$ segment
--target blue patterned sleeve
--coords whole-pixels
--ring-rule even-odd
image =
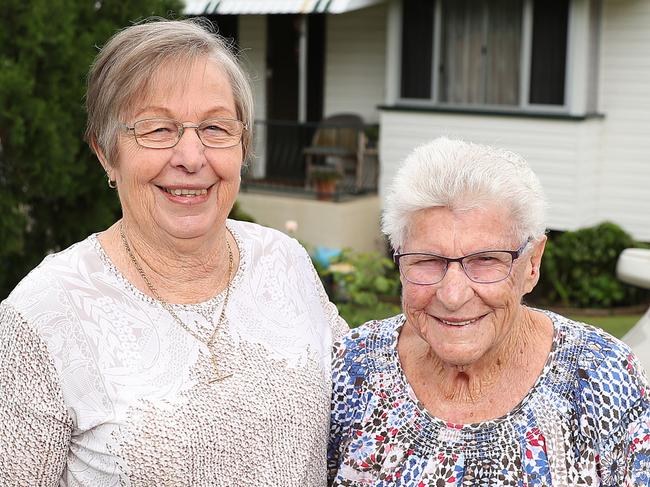
[[[354,329],[334,345],[332,369],[333,386],[332,391],[332,403],[330,427],[330,436],[328,448],[328,479],[330,483],[336,475],[338,469],[341,446],[345,445],[349,436],[351,427],[363,413],[365,400],[364,398],[367,382],[365,371],[366,351],[364,340],[364,329]]]
[[[597,469],[600,473],[602,487],[625,487],[650,486],[650,402],[648,382],[644,371],[638,360],[626,345],[611,337],[599,335],[592,341],[589,353],[589,366],[583,360],[583,367],[578,371],[585,408],[584,412],[583,430],[590,431],[598,446]]]
[[[650,411],[648,407],[648,402],[646,401],[644,412],[638,419],[631,423],[628,432],[629,434],[626,442],[629,448],[626,463],[628,469],[624,485],[629,487],[644,486],[650,486]]]
[[[650,387],[646,373],[638,360],[630,353],[628,357],[628,369],[635,379],[639,393],[638,405],[629,424],[625,441],[625,446],[627,451],[626,466],[627,471],[624,482],[625,486],[633,487],[640,486],[650,486]]]

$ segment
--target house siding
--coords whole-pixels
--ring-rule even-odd
[[[602,30],[600,89],[600,108],[606,116],[602,144],[602,185],[600,189],[600,213],[602,218],[614,221],[630,231],[641,240],[650,241],[650,57],[647,50],[650,43],[650,2],[646,0],[609,0],[604,3]]]
[[[404,111],[383,111],[381,117],[381,131],[380,152],[382,156],[382,170],[380,178],[380,193],[383,197],[402,160],[414,147],[439,136],[445,136],[507,148],[524,156],[541,180],[551,204],[549,211],[550,227],[556,229],[569,229],[594,223],[598,218],[593,209],[596,199],[595,176],[598,172],[597,164],[594,164],[594,147],[597,143],[602,121],[596,120],[585,121],[524,119],[517,117],[497,117],[455,114],[416,113]]]
[[[386,57],[386,38],[387,4],[381,4],[376,6],[337,15],[328,15],[326,23],[326,61],[324,115],[345,112],[354,112],[360,114],[367,123],[377,123],[379,116],[377,106],[385,99]]]

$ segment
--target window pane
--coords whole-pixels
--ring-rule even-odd
[[[500,105],[519,105],[520,97],[521,46],[523,5],[521,0],[490,0],[489,4],[487,24],[487,42],[485,84],[485,103]]]
[[[484,32],[483,24],[484,10],[483,0],[444,0],[442,5],[440,67],[440,101],[451,103],[483,103],[483,92],[482,87]]]
[[[401,98],[431,98],[431,87],[432,81],[431,77],[432,57],[434,0],[403,0],[401,71]]]
[[[565,95],[565,73],[569,0],[534,0],[531,64],[530,104],[540,104],[564,105]]]
[[[447,103],[519,105],[519,85],[521,42],[522,0],[443,0],[442,9],[442,20],[440,82],[440,100]]]
[[[599,53],[600,41],[600,30],[602,11],[602,0],[591,0],[590,5],[590,16],[589,21],[590,25],[589,44],[589,68],[586,107],[587,112],[594,113],[598,111],[598,89],[599,67],[600,51]]]

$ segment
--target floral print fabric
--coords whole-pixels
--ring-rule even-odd
[[[429,414],[417,400],[401,369],[396,348],[399,331],[406,320],[403,315],[369,323],[350,332],[335,347],[330,441],[328,455],[329,483],[336,486],[494,487],[580,486],[631,487],[650,486],[650,409],[647,378],[638,361],[623,343],[596,328],[547,312],[554,324],[553,346],[541,375],[522,402],[506,416],[482,423],[461,425],[448,423]]]

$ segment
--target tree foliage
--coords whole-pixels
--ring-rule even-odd
[[[105,176],[99,164],[83,140],[85,122],[84,99],[86,73],[98,49],[117,30],[148,16],[177,17],[182,6],[179,0],[96,1],[48,0],[4,0],[0,15],[0,299],[8,294],[15,284],[49,252],[60,250],[94,232],[107,228],[119,215],[119,206],[115,194],[107,188]]]

